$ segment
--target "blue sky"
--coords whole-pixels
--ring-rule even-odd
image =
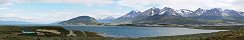
[[[108,16],[119,17],[127,13],[132,10],[144,11],[145,10],[154,7],[162,8],[165,7],[170,7],[176,9],[186,9],[195,10],[198,8],[210,9],[213,8],[219,8],[232,9],[240,11],[244,11],[244,5],[243,0],[0,0],[0,20],[5,21],[23,21],[39,23],[51,23],[53,22],[66,20],[79,16],[89,16],[97,18],[103,18]]]

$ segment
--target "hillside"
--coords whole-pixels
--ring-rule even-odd
[[[97,23],[97,20],[94,18],[87,16],[78,16],[80,17],[73,18],[69,20],[60,22],[59,24],[68,25],[92,25]]]

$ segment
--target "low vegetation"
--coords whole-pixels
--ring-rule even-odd
[[[73,31],[76,36],[26,36],[18,35],[16,34],[21,33],[22,27],[14,26],[1,26],[0,29],[0,39],[3,40],[244,40],[244,28],[241,27],[243,26],[208,26],[200,27],[196,27],[194,28],[201,29],[208,29],[213,30],[217,29],[220,30],[218,29],[225,30],[231,30],[229,31],[225,31],[210,33],[195,34],[189,35],[184,35],[172,36],[168,36],[152,37],[148,37],[132,38],[118,38],[108,37],[104,37],[100,36],[93,32],[81,31]],[[57,30],[62,33],[65,34],[67,34],[71,32],[60,27],[26,27],[24,28],[37,29],[50,29]]]
[[[97,34],[98,33],[83,31],[78,31],[72,30],[73,34],[75,34],[75,36],[67,36],[67,34],[70,34],[70,31],[65,29],[61,27],[55,26],[30,26],[32,27],[28,26],[0,26],[0,40],[39,40],[37,39],[46,40],[48,39],[49,40],[59,39],[73,37],[103,37]],[[32,32],[36,32],[34,33],[29,33],[31,32],[27,33],[28,32],[24,33],[23,31],[26,30],[31,30]],[[41,31],[36,31],[38,30],[43,30]],[[43,35],[38,35],[40,33]]]

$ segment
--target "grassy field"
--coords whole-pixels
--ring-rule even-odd
[[[80,38],[87,37],[103,37],[97,34],[98,33],[84,31],[80,31],[72,30],[76,36],[64,36],[68,34],[69,34],[69,30],[67,30],[61,27],[55,26],[40,26],[30,27],[16,26],[0,26],[0,40],[39,40],[39,39],[43,40],[47,40],[51,39],[49,40],[56,39],[64,39],[62,38],[66,39],[69,39],[71,37],[82,37]],[[48,35],[43,36],[33,35],[19,35],[21,34],[23,29],[34,30],[40,29],[51,30],[56,30],[62,34],[56,35],[50,35],[46,36]]]
[[[80,31],[74,31],[75,34],[77,34],[77,36],[68,37],[66,36],[25,36],[15,34],[20,32],[22,27],[14,26],[1,26],[0,29],[0,40],[244,40],[244,28],[243,28],[239,26],[235,26],[231,27],[224,26],[212,27],[214,26],[210,27],[212,26],[206,27],[195,27],[198,29],[209,29],[213,30],[216,29],[229,30],[231,31],[226,31],[210,33],[194,34],[190,35],[186,35],[172,36],[168,36],[154,37],[150,37],[134,38],[120,38],[104,37],[100,36],[93,32],[91,32],[83,31],[87,34],[85,35]],[[69,33],[67,29],[66,31],[65,29],[61,27],[51,26],[44,26],[46,27],[40,26],[42,27],[27,27],[25,28],[34,29],[54,29],[59,31],[63,33],[63,34],[67,34]]]

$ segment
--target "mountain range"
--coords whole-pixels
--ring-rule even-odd
[[[111,16],[109,16],[105,18],[101,18],[97,19],[98,22],[103,23],[109,23],[113,21],[115,19],[117,19]]]
[[[151,8],[143,12],[137,11],[132,10],[132,11],[118,18],[113,20],[113,23],[161,23],[178,24],[202,24],[211,23],[209,24],[214,23],[244,23],[244,21],[241,20],[244,20],[244,12],[241,12],[229,9],[214,8],[210,9],[206,9],[198,8],[197,10],[191,11],[193,10],[184,9],[176,10],[172,8],[168,7],[164,7],[163,9],[152,7],[154,8]]]
[[[237,11],[229,9],[214,8],[210,9],[206,9],[198,8],[197,10],[191,11],[193,10],[184,9],[176,10],[172,8],[168,7],[165,7],[161,9],[159,8],[153,7],[149,9],[144,11],[145,12],[137,11],[133,10],[126,14],[118,18],[110,17],[105,18],[101,19],[96,19],[92,17],[86,16],[81,16],[74,18],[71,19],[66,21],[59,22],[58,24],[73,25],[83,25],[81,24],[88,25],[100,23],[129,23],[136,24],[141,23],[158,24],[189,24],[211,24],[226,23],[230,24],[237,23],[244,23],[244,12]]]

